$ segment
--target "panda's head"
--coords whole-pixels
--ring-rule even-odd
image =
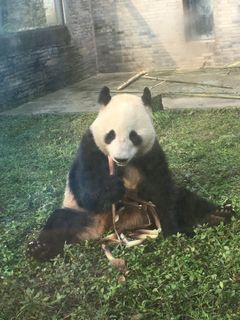
[[[100,111],[96,119],[90,127],[96,144],[101,151],[106,155],[111,157],[119,166],[124,166],[137,156],[147,153],[153,146],[155,139],[155,131],[152,123],[150,106],[151,104],[151,94],[149,89],[145,87],[142,97],[130,94],[119,94],[111,97],[110,90],[105,86],[100,93],[98,102],[100,103],[101,107]]]

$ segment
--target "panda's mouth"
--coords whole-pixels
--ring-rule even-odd
[[[121,158],[113,158],[113,160],[118,166],[122,166],[122,167],[127,165],[129,161],[129,159],[123,158],[125,159]]]

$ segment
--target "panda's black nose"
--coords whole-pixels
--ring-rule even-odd
[[[128,159],[129,158],[114,158],[116,162],[122,164],[127,163]]]

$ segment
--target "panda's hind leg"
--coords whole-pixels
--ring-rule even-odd
[[[27,250],[27,253],[38,261],[47,261],[53,258],[59,254],[63,254],[64,244],[66,243],[70,244],[79,242],[82,240],[96,239],[101,237],[108,225],[108,215],[103,213],[101,214],[94,214],[84,210],[77,210],[69,208],[62,208],[54,211],[50,216],[36,240],[29,242]]]
[[[188,235],[193,235],[193,228],[199,224],[207,223],[211,226],[215,226],[221,223],[228,223],[233,215],[234,211],[230,203],[226,203],[221,207],[201,197],[195,193],[188,190],[184,188],[179,188],[177,196],[176,207],[180,232],[186,233]]]
[[[27,253],[34,258],[40,261],[46,261],[53,258],[57,255],[63,253],[64,243],[67,242],[71,243],[71,241],[75,234],[81,229],[85,227],[85,225],[89,224],[89,220],[88,215],[82,214],[75,210],[70,208],[63,208],[61,209],[57,209],[51,214],[36,240],[30,242],[28,245]]]

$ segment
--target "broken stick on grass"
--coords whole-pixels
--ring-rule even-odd
[[[115,258],[105,244],[102,244],[102,249],[104,252],[111,265],[116,268],[120,271],[125,271],[126,269],[126,263],[124,259],[120,258]]]

